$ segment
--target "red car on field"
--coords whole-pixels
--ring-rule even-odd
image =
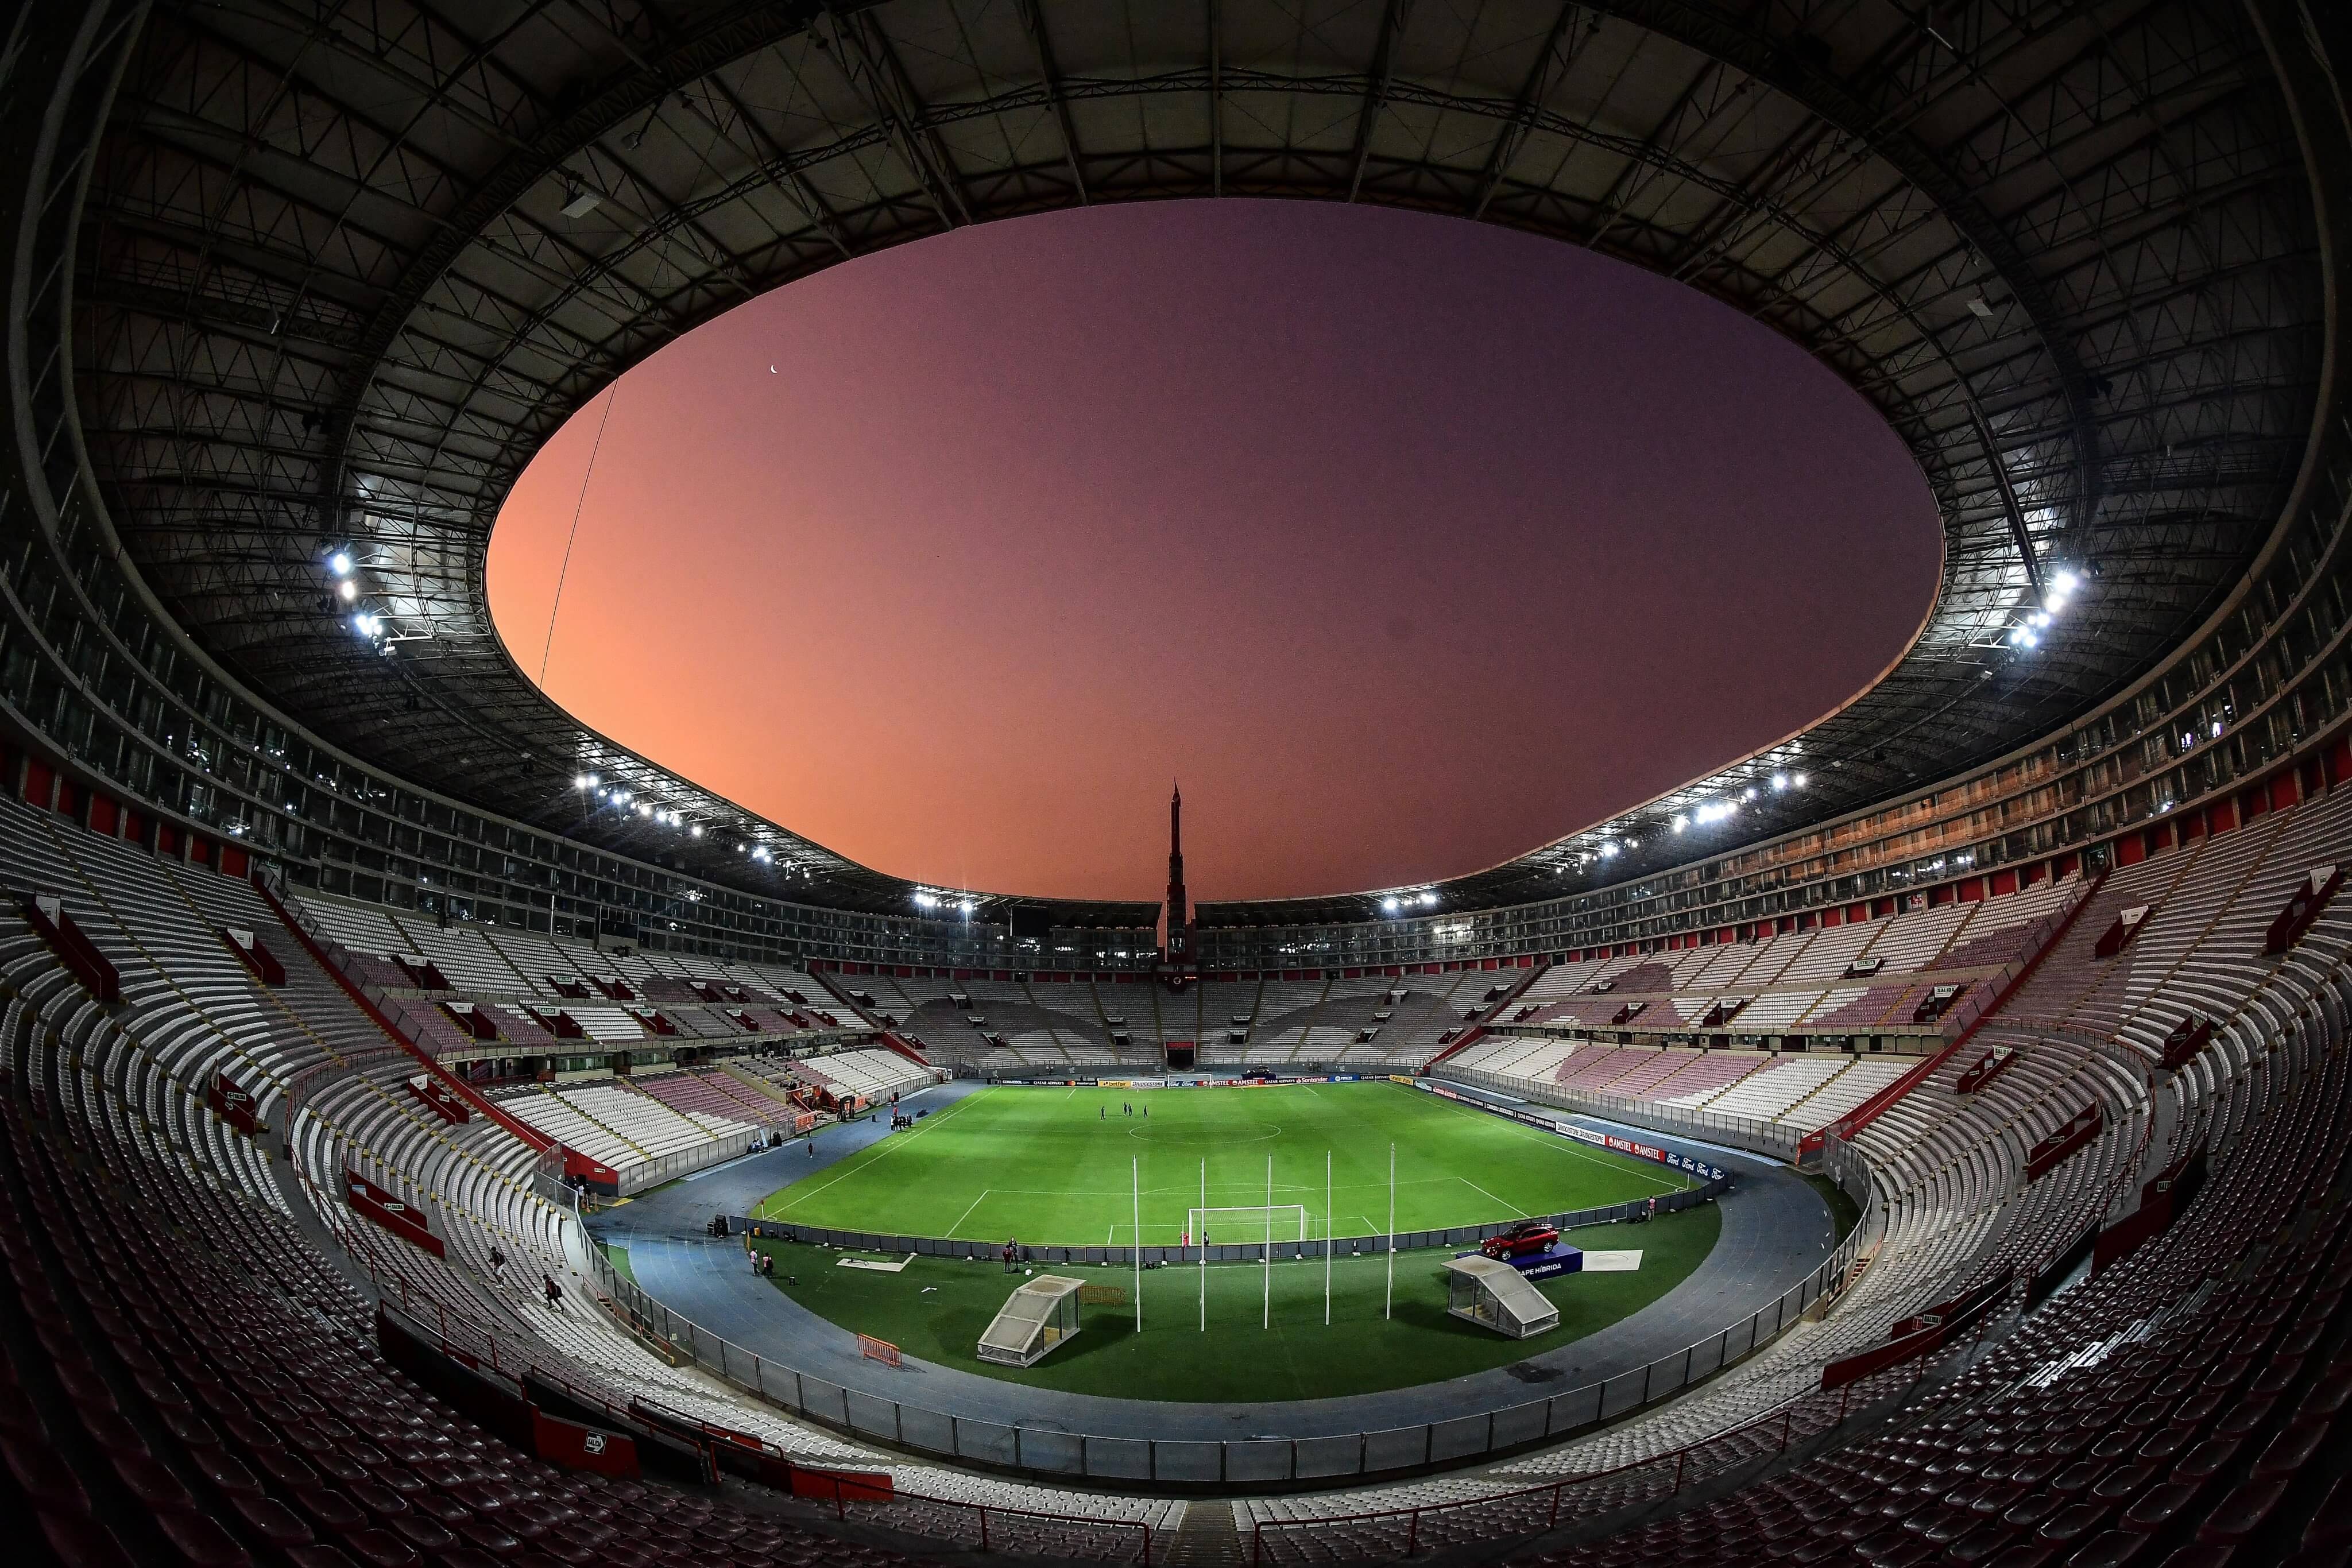
[[[1543,1220],[1530,1219],[1518,1222],[1505,1231],[1481,1243],[1480,1251],[1486,1257],[1502,1260],[1549,1251],[1559,1239],[1559,1233],[1557,1228]]]

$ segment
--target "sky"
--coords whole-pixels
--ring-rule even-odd
[[[1771,330],[1686,287],[1564,244],[1451,218],[1337,204],[1227,200],[1094,208],[982,225],[849,262],[747,302],[656,353],[572,416],[519,478],[488,545],[490,606],[520,666],[580,719],[680,774],[871,868],[946,886],[1069,897],[1158,899],[1164,883],[1170,780],[1184,788],[1188,883],[1193,900],[1341,894],[1485,869],[1792,732],[1853,695],[1905,648],[1931,603],[1940,552],[1933,499],[1904,445],[1859,394]]]

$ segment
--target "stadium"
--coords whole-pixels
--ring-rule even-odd
[[[8,441],[0,449],[0,1494],[24,1561],[218,1566],[1072,1562],[2339,1565],[2352,1561],[2352,388],[2342,388],[2352,269],[2352,24],[2331,0],[1495,1],[719,0],[701,5],[40,0],[0,30]],[[952,888],[872,869],[604,734],[549,697],[498,631],[486,586],[491,529],[535,453],[663,345],[766,294],[953,230],[1092,206],[1236,198],[1360,204],[1497,226],[1648,271],[1755,321],[1865,401],[1925,483],[1940,534],[1932,607],[1884,673],[1804,728],[1482,870],[1325,896],[1192,901],[1174,799],[1159,903]],[[1513,737],[1480,735],[1447,764],[1507,771]]]

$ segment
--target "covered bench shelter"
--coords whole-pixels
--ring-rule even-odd
[[[1449,1313],[1516,1340],[1532,1337],[1559,1326],[1559,1310],[1508,1262],[1473,1254],[1449,1260]]]
[[[1079,1332],[1079,1295],[1084,1283],[1077,1279],[1047,1274],[1025,1280],[1008,1299],[979,1340],[978,1354],[981,1361],[1022,1367],[1032,1365]]]

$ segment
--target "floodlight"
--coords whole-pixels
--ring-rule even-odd
[[[704,831],[702,824],[697,823],[690,828],[690,835],[697,838],[703,836]]]
[[[1784,791],[1789,788],[1790,780],[1787,773],[1775,773],[1770,781],[1771,787],[1775,792]]]
[[[1741,797],[1742,801],[1752,801],[1756,799],[1757,791],[1754,788],[1750,787],[1744,791]]]
[[[1687,816],[1678,815],[1672,820],[1671,827],[1673,831],[1679,833],[1685,831],[1688,824]]]
[[[1398,911],[1401,903],[1395,896],[1387,896],[1381,902],[1381,908],[1385,912],[1393,914]]]
[[[357,587],[354,581],[347,578],[340,583],[338,591],[341,598],[347,603],[356,600]]]
[[[1801,789],[1807,784],[1807,775],[1801,772],[1792,776],[1791,780],[1792,787]]]
[[[967,899],[960,902],[958,907],[962,915],[968,916],[973,913],[976,906],[973,901]]]
[[[346,551],[338,550],[331,556],[328,563],[331,572],[337,577],[347,577],[353,569],[353,562],[350,554]]]
[[[1438,897],[1433,892],[1424,891],[1419,896],[1419,902],[1425,906],[1435,906],[1438,902]]]
[[[939,901],[932,894],[919,890],[913,895],[913,901],[919,907],[929,908],[936,906]]]
[[[591,787],[593,781],[590,777],[584,774],[575,775],[572,780],[572,788],[583,790]]]

